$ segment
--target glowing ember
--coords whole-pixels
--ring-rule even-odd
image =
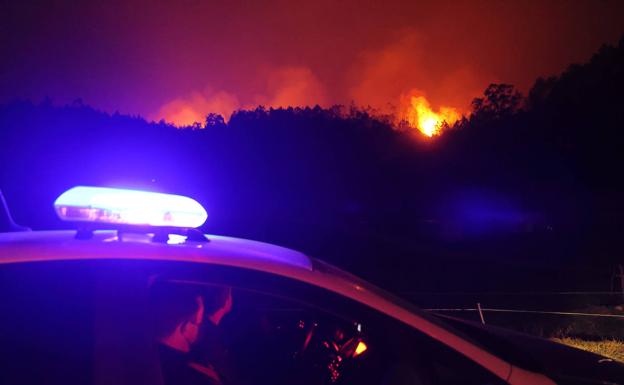
[[[442,106],[436,113],[432,110],[428,101],[424,96],[411,96],[409,106],[405,118],[410,126],[418,129],[425,135],[429,137],[440,134],[442,126],[446,123],[450,125],[454,124],[460,117],[460,113],[454,108]]]

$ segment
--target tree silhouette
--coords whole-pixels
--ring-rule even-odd
[[[205,128],[223,128],[227,125],[226,124],[222,115],[213,113],[209,113],[206,117],[205,124]]]
[[[480,120],[497,120],[511,115],[517,111],[521,105],[523,98],[519,91],[517,91],[513,85],[507,84],[490,84],[484,92],[484,97],[480,98],[476,98],[472,101],[473,115]]]

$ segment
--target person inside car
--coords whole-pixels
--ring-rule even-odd
[[[158,347],[163,380],[165,385],[222,385],[221,379],[212,366],[207,363],[202,364],[192,360],[190,353],[193,346],[198,340],[201,325],[204,319],[204,300],[196,288],[170,283],[161,282],[152,286],[150,293],[150,304],[154,321],[154,331]]]
[[[233,302],[232,295],[232,291],[230,287],[213,286],[202,289],[202,295],[204,306],[204,319],[200,327],[198,340],[191,350],[191,355],[195,361],[203,365],[214,368],[222,382],[227,385],[231,385],[237,382],[235,373],[227,345],[224,338],[223,332],[219,326],[223,318],[231,311]]]

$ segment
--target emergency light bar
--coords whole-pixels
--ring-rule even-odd
[[[184,196],[125,189],[107,188],[78,186],[67,191],[58,197],[54,203],[55,209],[60,219],[66,221],[104,223],[122,225],[133,225],[162,227],[195,228],[200,226],[207,220],[207,212],[197,201]]]

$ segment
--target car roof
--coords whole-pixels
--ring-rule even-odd
[[[252,268],[257,265],[275,268],[294,268],[312,270],[312,262],[310,258],[298,251],[262,242],[216,235],[207,235],[209,242],[186,241],[183,236],[171,235],[169,243],[153,242],[153,234],[131,233],[124,233],[120,236],[117,231],[107,230],[94,231],[90,240],[76,239],[76,231],[43,231],[0,233],[0,264],[26,262],[78,259],[147,259],[196,262],[238,266]]]

